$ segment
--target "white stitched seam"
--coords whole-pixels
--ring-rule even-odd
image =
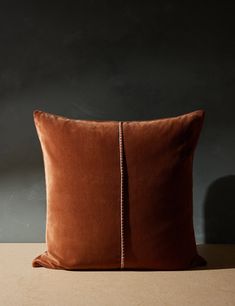
[[[121,231],[120,239],[121,243],[120,247],[121,253],[121,269],[125,268],[124,267],[125,255],[124,235],[124,178],[123,159],[123,139],[122,122],[119,122],[119,143],[120,163],[120,179],[121,177],[120,186],[120,233]]]

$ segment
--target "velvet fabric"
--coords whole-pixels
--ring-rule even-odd
[[[33,116],[43,155],[47,204],[46,227],[46,242],[47,248],[44,253],[33,259],[32,266],[57,269],[80,270],[142,269],[159,270],[170,270],[187,269],[207,263],[197,252],[193,223],[193,157],[203,123],[205,113],[203,109],[174,117],[140,121],[75,120],[35,109]]]

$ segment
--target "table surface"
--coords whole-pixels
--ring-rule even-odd
[[[208,260],[208,266],[186,271],[81,271],[54,270],[43,268],[32,268],[31,263],[33,258],[45,250],[46,246],[44,243],[0,243],[0,305],[29,306],[60,306],[81,305],[88,306],[92,305],[113,306],[137,305],[144,306],[158,305],[163,306],[206,305],[235,306],[235,245],[198,245],[199,253]]]

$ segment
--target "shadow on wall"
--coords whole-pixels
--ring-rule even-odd
[[[205,220],[205,243],[222,243],[226,244],[235,243],[235,228],[234,224],[235,216],[235,175],[228,175],[220,178],[214,181],[209,187],[206,196],[204,204]]]

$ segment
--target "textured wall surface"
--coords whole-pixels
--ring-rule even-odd
[[[234,76],[235,56],[234,31],[232,31],[233,7],[232,1],[214,2],[200,2],[160,1],[132,3],[125,1],[96,1],[86,0],[74,4],[63,1],[44,5],[33,2],[1,1],[0,6],[0,203],[0,242],[44,242],[46,205],[43,165],[40,146],[33,123],[32,110],[39,109],[73,118],[86,119],[123,120],[141,120],[173,116],[201,108],[205,109],[206,113],[205,123],[195,156],[194,167],[194,220],[197,242],[235,242],[235,231],[232,223],[235,219],[235,105]]]

